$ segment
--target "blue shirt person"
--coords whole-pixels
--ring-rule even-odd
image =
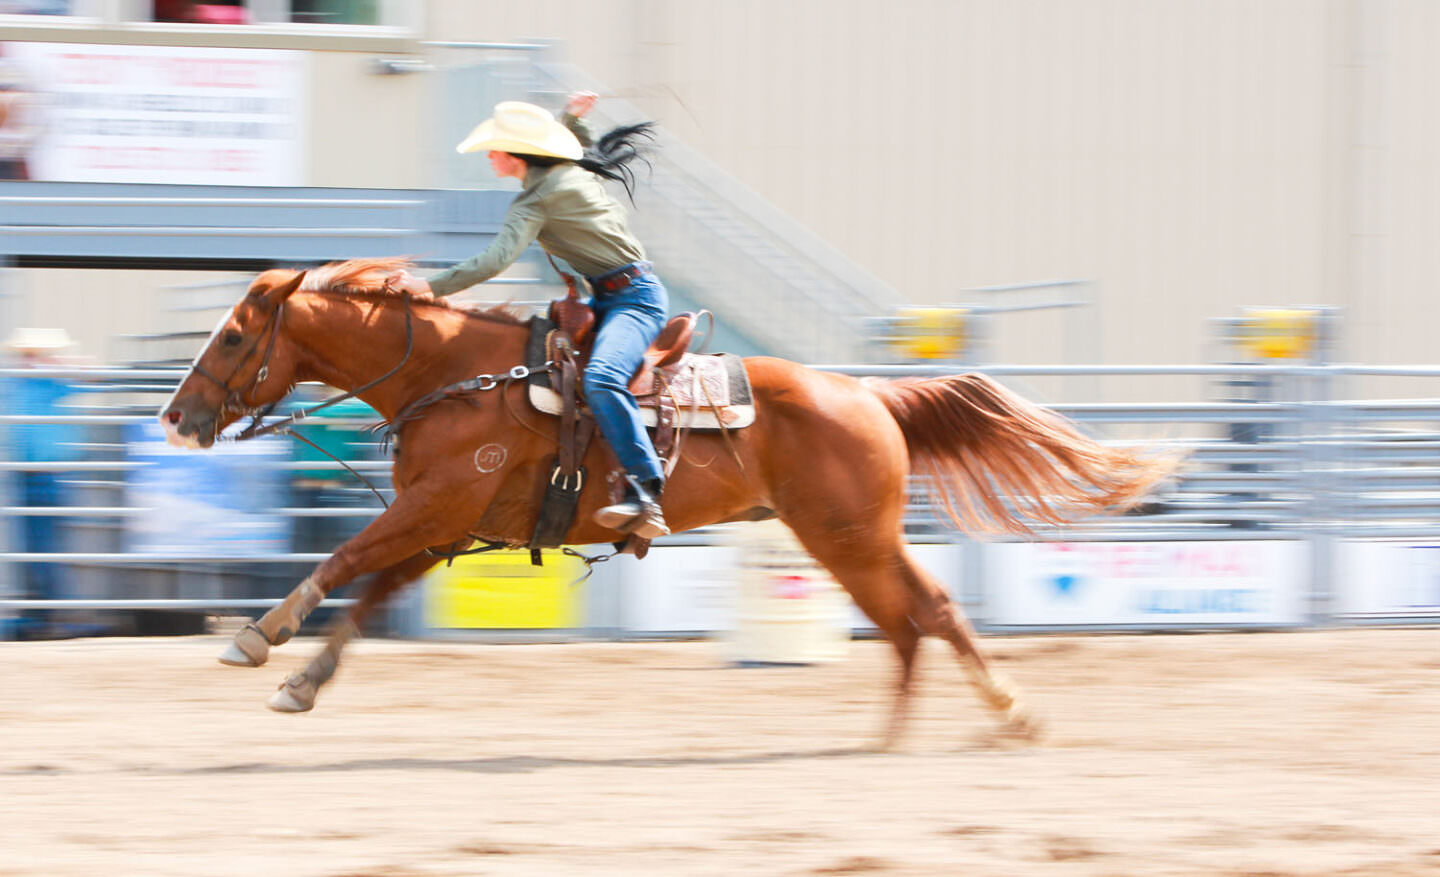
[[[82,437],[79,427],[69,424],[25,422],[11,424],[5,435],[5,457],[23,464],[41,464],[71,461],[78,456],[77,444]],[[62,379],[36,374],[5,378],[0,393],[10,414],[40,418],[64,413],[64,400],[74,393],[74,387]],[[21,368],[41,369],[58,365],[55,355],[72,344],[66,332],[56,329],[17,329],[4,344]],[[60,473],[52,471],[21,470],[15,482],[17,504],[30,508],[49,508],[64,505],[64,489]],[[58,518],[47,515],[24,515],[19,517],[19,551],[26,553],[59,553],[63,547]],[[29,563],[22,568],[26,596],[33,599],[54,599],[62,597],[59,565],[51,563]]]

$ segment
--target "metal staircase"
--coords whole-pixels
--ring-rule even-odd
[[[662,132],[651,172],[640,171],[643,187],[637,194],[636,227],[666,281],[685,288],[720,319],[775,354],[807,362],[858,362],[871,358],[869,320],[903,303],[898,293],[873,277],[816,235],[685,144]],[[544,104],[555,103],[577,89],[604,92],[604,88],[572,64],[536,62],[537,96]],[[624,101],[608,98],[596,110],[596,129],[644,118],[644,113]]]
[[[640,168],[633,222],[662,278],[679,296],[714,312],[721,327],[749,341],[752,349],[807,362],[856,362],[869,359],[870,318],[887,313],[902,302],[900,296],[808,230],[686,145],[660,131],[659,148],[650,155],[652,170]],[[555,110],[569,93],[583,89],[605,92],[603,87],[573,65],[551,62],[538,52],[531,59],[528,88],[502,96],[529,100]],[[501,60],[475,58],[475,63],[448,69],[448,77],[472,84],[486,79],[485,70],[494,67],[490,81],[514,89],[521,82],[513,55]],[[599,130],[645,118],[641,111],[624,101],[608,98],[593,112],[592,123]],[[465,114],[451,114],[440,127],[456,143],[474,120]],[[495,88],[486,87],[486,97],[499,95]],[[457,89],[448,86],[443,94],[454,95]]]

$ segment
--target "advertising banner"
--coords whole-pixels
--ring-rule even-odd
[[[1211,542],[1108,542],[1004,543],[984,546],[986,619],[991,625],[1052,627],[1121,625],[1154,628],[1206,625],[1222,626],[1289,625],[1304,621],[1304,600],[1309,564],[1306,544],[1294,541],[1215,541]]]
[[[143,465],[127,474],[127,503],[140,513],[126,519],[126,551],[187,556],[249,557],[290,551],[291,520],[275,512],[287,505],[288,473],[275,465],[290,460],[291,446],[283,439],[225,443],[203,451],[172,447],[167,443],[160,423],[154,421],[126,426],[127,458]]]
[[[1336,544],[1335,614],[1342,617],[1440,617],[1440,541],[1421,541],[1343,540]]]
[[[0,62],[5,100],[0,117],[0,141],[9,153],[5,166],[7,178],[62,181],[268,186],[304,186],[306,54],[298,51],[224,48],[5,42]]]
[[[627,630],[643,633],[713,633],[733,631],[736,624],[741,583],[745,570],[745,548],[740,544],[721,546],[665,547],[654,548],[643,562],[629,557],[617,557],[610,565],[624,584],[623,604],[626,612],[620,624]],[[958,600],[963,547],[954,544],[910,545],[909,550],[919,564],[936,576]],[[853,632],[874,632],[875,626],[845,595],[846,610]],[[808,554],[800,559],[809,564]]]

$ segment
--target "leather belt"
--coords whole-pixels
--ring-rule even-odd
[[[598,295],[608,295],[617,293],[629,287],[634,280],[653,271],[653,264],[647,261],[635,262],[596,278],[589,278],[590,285],[594,293]]]

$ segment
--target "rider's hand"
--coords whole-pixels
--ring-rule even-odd
[[[580,91],[570,95],[566,102],[565,113],[577,117],[583,117],[593,108],[599,96],[595,93],[588,91]]]
[[[402,270],[389,275],[384,281],[383,288],[388,291],[409,293],[413,300],[422,302],[435,301],[435,296],[427,281]]]

